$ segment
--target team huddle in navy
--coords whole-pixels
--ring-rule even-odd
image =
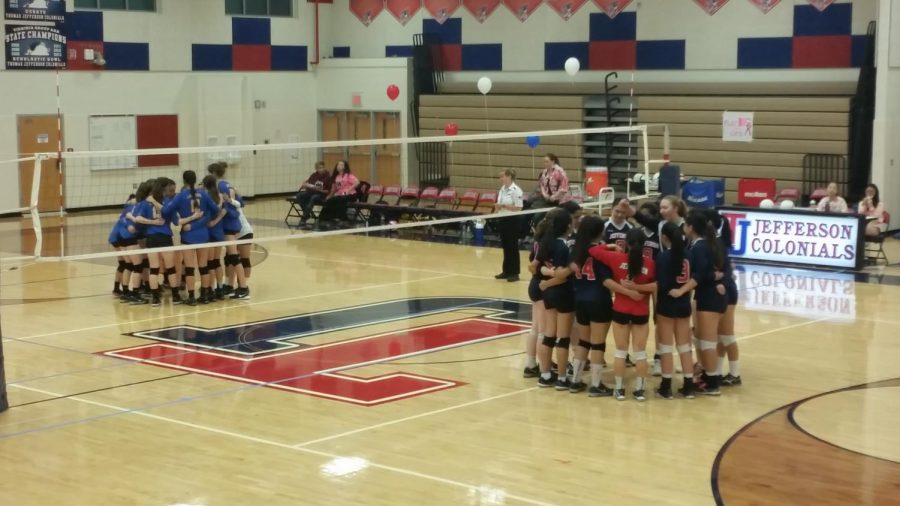
[[[713,210],[688,209],[678,197],[666,196],[657,203],[646,203],[636,209],[623,199],[613,209],[610,219],[559,208],[551,210],[535,228],[535,242],[529,258],[532,276],[527,293],[533,304],[532,330],[526,342],[527,361],[523,376],[537,379],[539,386],[577,393],[587,390],[589,396],[627,399],[625,381],[627,367],[634,367],[636,375],[630,392],[637,401],[646,401],[649,375],[662,376],[655,395],[664,399],[673,399],[676,393],[690,400],[698,394],[717,396],[723,387],[741,385],[737,340],[734,335],[734,314],[738,295],[728,251],[732,240],[728,222]],[[614,341],[613,387],[603,384],[607,335],[611,328]],[[651,318],[654,323],[656,347],[652,367],[648,364],[647,345]],[[676,372],[681,376],[681,387],[674,392]],[[730,372],[723,376],[726,355]]]
[[[225,177],[227,163],[217,162],[208,166],[208,173],[198,184],[196,173],[191,170],[183,171],[183,188],[176,192],[176,181],[163,177],[149,180],[140,184],[134,194],[130,195],[110,233],[108,241],[119,253],[113,293],[123,302],[134,305],[151,304],[156,308],[162,304],[163,286],[169,286],[172,304],[207,304],[230,297],[235,300],[247,300],[250,294],[247,282],[251,274],[250,244],[219,246],[219,242],[253,239],[253,230],[243,211],[243,197]],[[179,231],[180,245],[196,245],[196,248],[180,250],[166,249],[174,245],[174,231]],[[142,254],[129,253],[140,249],[160,250]],[[195,296],[198,279],[200,284],[199,297]]]

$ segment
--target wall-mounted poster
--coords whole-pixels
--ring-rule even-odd
[[[460,5],[460,0],[424,0],[425,7],[432,16],[439,24],[443,24],[446,20],[450,18]]]
[[[463,0],[463,5],[476,19],[479,23],[483,23],[498,7],[500,4],[500,0]]]
[[[385,4],[387,9],[402,25],[406,25],[409,20],[418,12],[421,7],[421,0],[386,0]]]
[[[384,0],[350,0],[350,9],[365,26],[369,26],[382,11],[384,8]]]
[[[630,4],[632,0],[594,0],[594,2],[610,19],[614,18]]]
[[[723,135],[722,140],[728,142],[753,142],[753,136],[754,112],[731,112],[727,111],[723,113]]]
[[[546,0],[546,3],[565,20],[570,19],[588,0]]]
[[[765,15],[778,4],[782,0],[750,0],[753,4],[759,8]]]
[[[6,19],[20,21],[63,22],[65,14],[65,0],[4,0],[5,12]]]
[[[6,51],[6,69],[49,69],[64,68],[66,64],[66,37],[56,27],[48,26],[22,26],[6,25],[5,43]]]

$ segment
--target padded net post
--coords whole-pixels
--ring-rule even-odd
[[[0,318],[0,412],[6,411],[9,407],[8,400],[5,377],[4,358],[2,336],[2,318]]]

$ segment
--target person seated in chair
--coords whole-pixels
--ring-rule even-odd
[[[817,211],[821,212],[842,213],[848,212],[848,206],[846,202],[842,197],[838,196],[838,186],[836,182],[830,182],[826,189],[828,195],[820,200],[817,205]]]
[[[301,186],[295,198],[301,207],[303,216],[300,222],[305,223],[312,217],[311,212],[314,206],[322,202],[328,197],[331,192],[332,186],[332,177],[326,170],[325,165],[321,160],[315,163],[315,170]]]
[[[352,174],[348,161],[342,160],[335,165],[332,175],[333,184],[331,193],[325,201],[320,217],[322,221],[329,220],[340,220],[342,221],[347,219],[347,204],[357,199],[358,195],[357,190],[360,184],[359,178]]]
[[[886,230],[887,225],[884,221],[884,204],[880,200],[880,193],[878,187],[874,184],[868,184],[865,190],[865,195],[858,205],[858,213],[865,216],[870,219],[867,223],[865,234],[868,237],[878,237],[882,232]]]

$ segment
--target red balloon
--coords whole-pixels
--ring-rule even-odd
[[[449,136],[453,136],[457,135],[459,131],[459,126],[455,123],[451,122],[446,124],[444,131],[445,135]]]
[[[398,86],[393,84],[392,84],[387,87],[387,95],[389,99],[393,101],[397,99],[399,97],[400,91]]]

